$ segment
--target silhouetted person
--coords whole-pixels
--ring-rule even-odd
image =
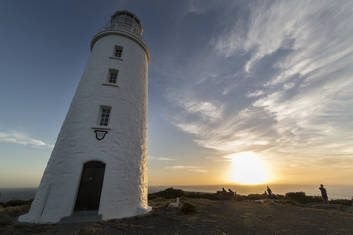
[[[321,190],[321,195],[324,202],[327,202],[328,200],[327,192],[322,183],[319,188],[320,192]]]
[[[234,192],[230,189],[228,189],[229,192]]]
[[[272,197],[273,196],[272,191],[269,187],[268,185],[267,187],[267,192],[270,197]]]
[[[223,186],[222,191],[222,192],[226,192],[226,191]]]

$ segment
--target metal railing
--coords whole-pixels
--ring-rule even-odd
[[[110,23],[106,25],[102,28],[100,32],[107,31],[119,31],[126,32],[133,35],[134,36],[138,39],[142,40],[143,42],[143,38],[141,34],[140,30],[137,25],[132,25],[120,22],[118,23],[110,24]]]

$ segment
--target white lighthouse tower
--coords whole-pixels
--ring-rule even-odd
[[[140,21],[133,13],[126,11],[117,11],[111,18],[110,24],[92,38],[91,51],[87,64],[68,112],[59,134],[29,213],[20,217],[18,221],[40,223],[55,223],[68,218],[75,218],[89,215],[103,220],[133,216],[146,213],[150,210],[147,198],[148,189],[147,176],[147,116],[148,76],[149,52],[142,38],[143,29]]]

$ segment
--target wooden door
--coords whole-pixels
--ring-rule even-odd
[[[75,206],[75,211],[80,211],[84,210],[93,211],[98,211],[99,207],[101,192],[103,183],[105,168],[105,164],[101,162],[97,161],[91,161],[84,164],[83,170],[82,174],[78,193]]]

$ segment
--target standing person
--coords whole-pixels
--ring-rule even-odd
[[[272,191],[269,187],[268,185],[267,188],[267,192],[270,197],[274,196],[272,195]]]
[[[324,202],[328,202],[328,198],[326,189],[324,187],[322,183],[319,188],[320,192],[321,190],[321,195]]]

